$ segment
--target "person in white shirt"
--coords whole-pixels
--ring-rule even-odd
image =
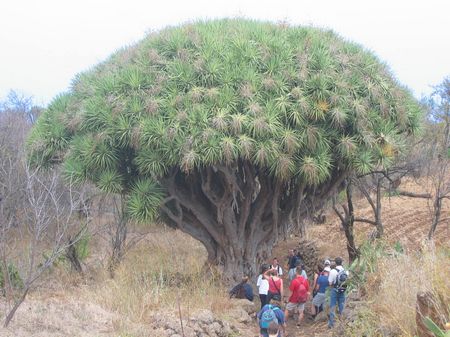
[[[330,287],[330,312],[329,316],[328,327],[331,328],[334,326],[335,308],[338,304],[338,313],[342,314],[344,308],[345,300],[345,294],[346,286],[339,280],[341,274],[344,274],[346,280],[348,273],[342,265],[343,262],[341,257],[336,257],[335,259],[336,267],[329,272],[328,280]]]
[[[261,267],[261,273],[258,277],[256,285],[257,285],[258,289],[259,296],[261,303],[261,309],[262,309],[264,305],[268,304],[268,300],[269,284],[268,280],[264,278],[263,274],[268,270],[270,269],[270,266],[264,263]]]
[[[280,278],[283,274],[283,271],[281,267],[278,262],[277,258],[275,258],[277,257],[273,258],[273,263],[272,261],[271,269],[276,269],[278,275]]]

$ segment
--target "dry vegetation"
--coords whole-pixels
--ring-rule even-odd
[[[189,315],[189,311],[201,308],[207,308],[218,313],[227,308],[227,299],[226,292],[215,275],[213,270],[206,270],[204,266],[206,256],[204,248],[195,240],[181,232],[167,229],[148,234],[146,238],[128,254],[116,273],[114,278],[102,280],[85,292],[86,297],[92,299],[99,304],[112,311],[138,322],[147,322],[152,313],[164,311],[175,312],[178,308],[178,302]]]
[[[83,264],[85,271],[84,277],[74,274],[64,260],[47,273],[39,285],[40,289],[33,292],[18,312],[8,330],[0,330],[0,336],[151,336],[154,315],[165,312],[177,315],[179,302],[184,320],[188,318],[198,309],[209,309],[219,316],[226,319],[231,305],[226,294],[226,289],[217,278],[215,272],[204,268],[206,253],[202,245],[187,235],[162,226],[148,229],[143,239],[129,251],[112,279],[107,271],[108,243],[105,237],[93,236],[89,242],[90,254]],[[436,233],[438,249],[422,244],[429,225],[429,212],[426,200],[392,197],[385,200],[383,212],[387,245],[392,247],[396,241],[401,242],[406,254],[381,258],[377,263],[378,272],[369,276],[366,291],[368,305],[360,314],[358,323],[346,332],[351,336],[379,336],[379,325],[383,326],[404,336],[414,336],[415,326],[415,297],[418,290],[430,290],[448,306],[450,290],[449,239],[447,223],[442,223]],[[345,255],[346,251],[344,237],[336,217],[330,216],[326,224],[308,228],[307,236],[318,241],[323,256]],[[373,228],[357,224],[357,242],[362,243]],[[282,244],[275,251],[281,259],[286,249],[296,244],[296,238]],[[358,206],[359,212],[370,212],[362,201]],[[439,304],[441,313],[446,310]],[[102,227],[98,221],[93,226]]]

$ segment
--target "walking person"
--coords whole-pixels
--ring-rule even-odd
[[[270,303],[272,299],[277,301],[281,301],[283,297],[283,280],[277,275],[277,271],[276,268],[273,268],[268,270],[263,274],[264,278],[268,281],[269,285],[269,287],[267,303]]]
[[[319,263],[315,272],[314,273],[312,287],[311,285],[312,291],[312,296],[313,300],[314,298],[318,292],[317,288],[317,284],[318,278],[322,275],[324,267],[321,263]],[[328,279],[327,281],[327,286],[328,284]],[[316,312],[318,312],[317,309]]]
[[[274,300],[274,304],[266,304],[257,314],[257,319],[260,329],[260,337],[281,337],[285,335],[285,316],[280,306],[280,302]]]
[[[264,277],[264,273],[265,273],[270,269],[268,264],[263,264],[261,267],[261,273],[258,277],[257,282],[258,292],[261,303],[261,310],[264,306],[264,305],[268,304],[268,298],[269,284],[268,280]]]
[[[334,324],[335,314],[335,310],[336,304],[338,307],[338,314],[341,315],[343,311],[345,302],[346,281],[348,277],[348,273],[342,265],[343,262],[341,257],[336,257],[335,259],[336,267],[330,271],[328,278],[329,285],[331,289],[330,294],[330,312],[328,324],[328,328],[333,328]]]
[[[319,276],[316,283],[315,289],[315,294],[312,301],[312,311],[311,311],[313,318],[320,312],[323,310],[323,306],[326,301],[326,291],[329,285],[328,277],[331,270],[327,265],[323,270]]]
[[[304,311],[305,305],[310,295],[309,288],[309,284],[307,280],[301,274],[303,269],[300,268],[296,268],[296,276],[291,282],[289,288],[291,292],[285,311],[285,320],[287,321],[290,313],[294,313],[296,308],[298,310],[298,325],[302,322],[304,315]]]

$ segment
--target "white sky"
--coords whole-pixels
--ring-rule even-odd
[[[237,16],[269,20],[275,22],[283,20],[293,24],[311,25],[333,29],[344,37],[359,43],[372,50],[391,67],[394,73],[401,82],[411,88],[416,97],[430,93],[430,86],[440,83],[444,77],[450,75],[450,0],[370,0],[277,0],[228,0],[224,1],[204,0],[116,1],[110,0],[0,0],[0,99],[4,98],[11,88],[35,97],[37,103],[46,104],[57,94],[66,90],[75,74],[89,68],[107,57],[118,48],[140,40],[149,31],[201,18],[233,17]]]

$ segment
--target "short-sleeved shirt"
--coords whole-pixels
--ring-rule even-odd
[[[304,277],[297,275],[295,279],[293,279],[289,287],[289,288],[292,292],[292,293],[289,299],[289,302],[294,303],[299,303],[299,295],[298,290],[301,284],[303,284],[307,292],[309,291],[309,284],[307,280]]]
[[[326,290],[329,285],[328,277],[324,275],[320,275],[317,280],[317,285],[319,286],[318,293],[325,293]]]
[[[342,266],[336,266],[336,268],[331,270],[329,274],[328,279],[329,284],[334,285],[336,283],[336,279],[339,272],[344,269]]]
[[[277,270],[278,276],[282,276],[283,275],[283,271],[280,265],[277,265],[277,267],[274,267],[273,265],[269,266],[272,268],[276,268]]]
[[[269,282],[261,275],[260,274],[257,281],[258,293],[261,295],[267,295],[269,290]]]

